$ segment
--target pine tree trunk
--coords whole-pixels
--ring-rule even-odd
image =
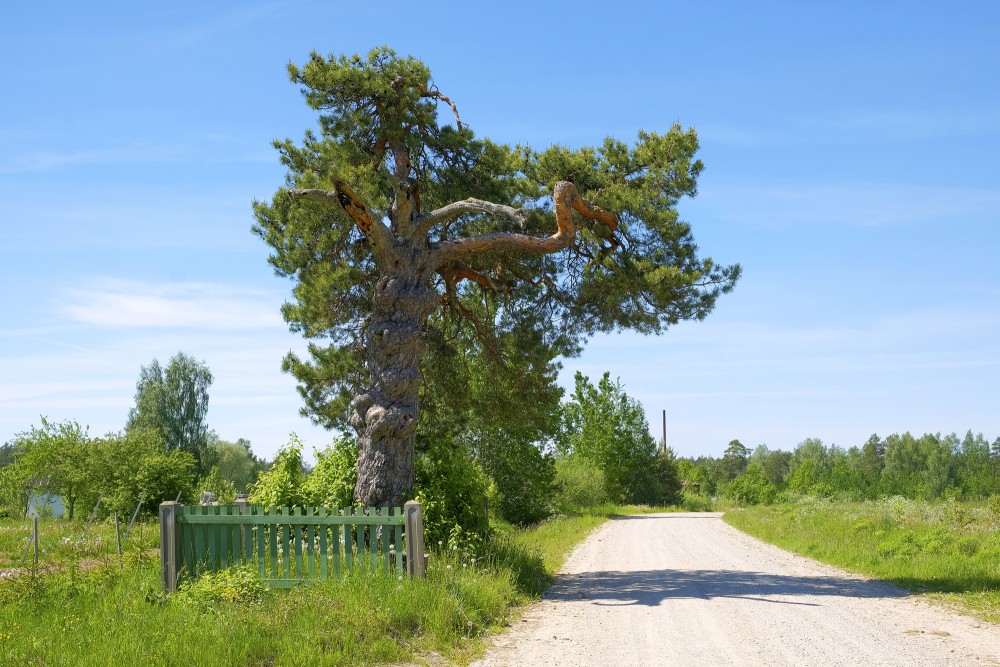
[[[370,373],[370,386],[355,399],[351,423],[358,434],[359,456],[355,498],[366,506],[401,505],[413,485],[413,465],[420,385],[422,380],[419,364],[425,349],[422,329],[440,299],[422,270],[403,262],[404,270],[395,275],[383,276],[376,285],[373,301],[373,315],[365,335],[366,366]]]

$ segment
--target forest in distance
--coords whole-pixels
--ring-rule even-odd
[[[970,430],[964,435],[925,434],[918,437],[906,432],[882,438],[874,434],[862,445],[847,448],[825,444],[818,438],[806,438],[793,451],[773,450],[762,444],[752,450],[737,440],[731,441],[721,457],[686,458],[678,460],[679,472],[687,491],[705,496],[721,496],[741,505],[770,504],[783,501],[796,494],[850,501],[869,500],[897,496],[915,500],[977,500],[1000,494],[1000,436],[991,442],[981,433],[975,434]]]

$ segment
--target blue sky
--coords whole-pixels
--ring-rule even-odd
[[[304,63],[310,51],[353,54],[383,44],[423,59],[476,133],[509,143],[590,145],[610,134],[628,141],[638,130],[665,131],[675,121],[698,128],[705,165],[697,198],[680,204],[704,255],[744,266],[744,279],[704,322],[681,324],[661,337],[597,336],[580,358],[566,360],[561,382],[568,388],[577,369],[595,378],[609,369],[643,405],[657,435],[662,408],[668,411],[667,441],[680,455],[720,454],[731,439],[788,450],[809,436],[847,447],[895,432],[982,432],[991,440],[1000,434],[1000,226],[1000,39],[1000,6],[990,2],[808,3],[577,3],[565,10],[554,3],[343,3],[297,2],[19,3],[5,8],[0,42],[0,443],[39,422],[39,416],[77,420],[96,435],[123,428],[141,365],[184,351],[207,363],[215,375],[207,421],[223,439],[249,438],[258,454],[270,457],[294,430],[311,446],[324,446],[330,435],[301,418],[293,379],[279,372],[282,355],[304,344],[285,327],[278,310],[292,284],[271,274],[265,245],[250,233],[252,200],[268,198],[284,179],[270,140],[301,135],[316,119],[284,72],[288,62]]]

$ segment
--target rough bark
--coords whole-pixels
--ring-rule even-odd
[[[357,467],[358,479],[355,498],[369,507],[387,504],[399,505],[413,485],[414,443],[419,405],[419,391],[421,382],[420,363],[425,347],[422,331],[427,319],[439,303],[439,297],[430,284],[426,271],[417,266],[394,262],[395,270],[380,278],[375,287],[373,313],[365,335],[365,362],[370,375],[370,384],[354,401],[351,423],[358,434],[359,456]]]

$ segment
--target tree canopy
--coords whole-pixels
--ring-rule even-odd
[[[499,375],[518,378],[526,405],[536,389],[545,392],[554,358],[577,354],[590,334],[626,329],[655,334],[682,320],[703,318],[735,283],[741,270],[699,257],[689,225],[679,220],[675,205],[684,196],[694,196],[701,168],[696,131],[673,125],[664,133],[641,131],[631,144],[610,137],[597,147],[552,146],[541,150],[478,138],[460,116],[457,104],[436,87],[425,64],[382,47],[365,56],[312,56],[302,68],[290,64],[289,73],[319,117],[319,129],[307,131],[301,144],[288,139],[275,143],[288,176],[270,202],[255,202],[255,231],[274,250],[269,260],[278,274],[295,280],[292,300],[282,308],[287,323],[310,341],[306,358],[290,353],[283,366],[298,378],[306,412],[321,424],[340,427],[349,422],[357,430],[359,447],[357,497],[365,503],[397,502],[412,487],[414,445],[423,369],[445,369],[468,355],[488,357]]]
[[[168,450],[178,450],[192,454],[201,473],[206,455],[208,429],[206,419],[209,398],[208,390],[213,380],[212,373],[205,364],[179,351],[163,368],[155,358],[149,366],[142,366],[136,387],[135,406],[129,414],[126,430],[159,430]]]

